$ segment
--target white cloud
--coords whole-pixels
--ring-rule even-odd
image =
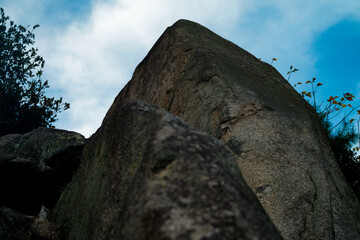
[[[259,0],[255,1],[247,0],[185,0],[181,1],[161,0],[108,0],[106,1],[93,1],[92,11],[81,20],[77,19],[65,27],[47,25],[40,22],[47,30],[56,27],[50,33],[57,33],[50,36],[43,32],[37,38],[42,54],[47,62],[45,72],[50,82],[51,88],[62,89],[61,95],[71,103],[71,109],[61,115],[57,127],[78,131],[87,136],[91,134],[99,127],[106,112],[116,95],[131,77],[132,72],[167,26],[182,18],[193,20],[208,27],[217,33],[225,37],[259,57],[271,61],[272,57],[277,57],[280,61],[275,65],[281,73],[285,73],[290,65],[313,72],[315,59],[311,52],[311,45],[317,35],[345,17],[350,16],[360,19],[360,0],[322,0],[314,1],[292,0]],[[300,71],[297,76],[306,75],[307,71]],[[33,11],[36,16],[36,9],[27,9]],[[47,14],[43,8],[41,14]],[[38,5],[42,0],[35,0]]]
[[[113,99],[130,78],[133,70],[169,24],[170,25],[180,18],[189,18],[199,22],[210,23],[223,27],[227,25],[237,17],[236,7],[232,8],[222,5],[222,1],[199,1],[195,3],[191,1],[178,1],[174,4],[164,0],[152,1],[143,0],[139,1],[118,1],[102,2],[94,6],[87,22],[75,22],[68,27],[65,32],[59,32],[47,45],[44,56],[47,61],[47,72],[54,80],[51,87],[63,89],[66,94],[65,98],[71,102],[71,114],[65,115],[72,120],[58,122],[57,126],[81,132],[86,136],[92,134],[100,125],[103,118]],[[235,5],[236,1],[227,2]]]

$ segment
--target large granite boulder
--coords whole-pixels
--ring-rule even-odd
[[[20,212],[30,215],[37,215],[40,211],[42,205],[51,208],[55,204],[59,197],[61,192],[66,186],[79,164],[81,153],[85,143],[84,137],[78,133],[61,130],[45,128],[39,128],[28,133],[21,135],[16,134],[12,135],[7,135],[0,138],[0,206],[2,205]]]
[[[149,239],[267,239],[282,239],[261,206],[256,197],[244,182],[236,162],[236,155],[215,138],[205,135],[190,128],[181,120],[165,111],[138,100],[125,101],[114,103],[107,114],[100,128],[88,141],[85,147],[79,168],[73,179],[61,196],[53,214],[54,218],[63,226],[67,226],[67,239],[124,239],[128,240]]]
[[[246,181],[256,194],[272,220],[286,239],[360,239],[360,210],[359,203],[344,177],[332,153],[317,115],[311,107],[271,65],[260,61],[249,53],[232,43],[222,38],[200,25],[186,20],[180,20],[166,30],[144,59],[137,67],[131,80],[114,100],[113,109],[123,100],[129,98],[138,98],[160,107],[180,117],[193,127],[217,138],[230,147],[237,156],[237,162]]]

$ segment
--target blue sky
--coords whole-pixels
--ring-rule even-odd
[[[360,53],[360,0],[319,0],[315,1],[305,0],[217,0],[100,0],[0,0],[0,5],[8,16],[18,24],[25,25],[41,24],[36,31],[36,44],[45,60],[44,78],[49,80],[50,88],[47,95],[63,96],[65,100],[71,103],[71,109],[59,115],[56,127],[79,132],[87,137],[96,131],[116,95],[130,79],[135,67],[144,57],[165,29],[179,19],[183,18],[195,21],[207,27],[218,34],[245,49],[257,57],[269,62],[275,57],[279,60],[273,64],[285,77],[291,64],[301,70],[292,76],[291,82],[306,81],[315,77],[324,84],[319,90],[317,95],[320,100],[332,95],[339,95],[344,92],[351,92],[360,99],[359,85]]]

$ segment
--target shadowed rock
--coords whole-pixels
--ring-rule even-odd
[[[62,236],[62,232],[60,227],[55,223],[50,222],[45,219],[36,217],[28,216],[5,207],[0,207],[0,239],[3,240],[65,240],[64,236]]]
[[[0,239],[3,240],[22,239],[21,237],[25,238],[23,239],[29,239],[27,238],[26,238],[27,234],[25,234],[30,227],[33,220],[31,217],[22,214],[2,206],[0,208]]]
[[[71,179],[73,172],[77,169],[82,151],[85,141],[84,137],[77,133],[60,130],[44,128],[39,128],[21,136],[17,134],[4,136],[0,138],[0,204],[7,207],[29,215],[38,215],[42,204],[50,209],[55,204],[66,185]]]
[[[237,162],[246,181],[256,194],[272,220],[286,239],[360,239],[360,210],[359,203],[344,177],[333,155],[316,114],[310,106],[272,66],[260,61],[249,53],[198,24],[182,19],[167,29],[136,69],[131,80],[118,95],[112,108],[116,107],[125,98],[138,98],[160,107],[182,118],[193,127],[217,138],[230,147],[237,156]]]
[[[79,169],[71,182],[63,193],[54,211],[54,218],[64,226],[68,226],[68,239],[155,239],[282,239],[262,208],[256,197],[244,182],[236,162],[236,156],[218,140],[198,132],[189,127],[181,120],[165,111],[138,100],[133,100],[116,103],[112,106],[99,129],[88,141],[84,150]]]

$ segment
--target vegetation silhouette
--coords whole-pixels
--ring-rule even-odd
[[[35,40],[34,30],[40,26],[38,24],[30,28],[30,26],[25,27],[17,25],[6,16],[3,8],[0,8],[0,136],[15,133],[26,133],[40,126],[47,127],[53,127],[52,123],[57,120],[57,114],[69,108],[70,104],[63,101],[62,96],[58,99],[52,98],[45,96],[45,91],[49,86],[47,81],[42,81],[41,77],[43,72],[45,61],[38,53],[38,48],[33,47]]]
[[[338,96],[331,96],[325,101],[328,103],[318,105],[316,99],[316,92],[318,88],[324,84],[322,83],[316,83],[316,78],[314,78],[305,82],[305,84],[311,84],[311,90],[299,92],[311,105],[317,113],[321,121],[329,142],[329,144],[345,177],[359,199],[360,199],[360,156],[358,155],[360,142],[359,139],[359,129],[360,121],[359,115],[357,121],[355,118],[350,118],[355,110],[358,116],[360,113],[359,109],[360,105],[354,106],[350,103],[354,101],[355,96],[348,92],[342,94],[342,97]],[[290,67],[290,71],[287,73],[289,76],[288,80],[290,80],[291,70],[294,68]],[[296,87],[302,84],[302,82],[298,82],[293,86]],[[357,131],[355,128],[354,123],[357,123]],[[295,68],[297,72],[299,70]]]

